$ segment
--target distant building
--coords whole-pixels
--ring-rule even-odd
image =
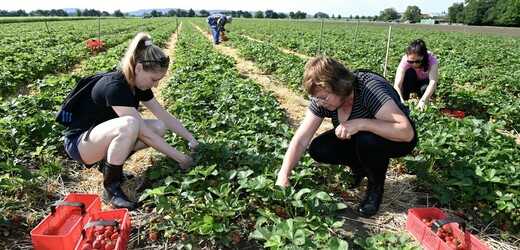
[[[420,25],[421,24],[439,24],[439,21],[435,19],[421,19]]]

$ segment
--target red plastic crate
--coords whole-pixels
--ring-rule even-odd
[[[88,220],[90,214],[101,210],[101,204],[99,195],[95,194],[69,194],[63,201],[54,203],[51,207],[51,214],[45,217],[31,232],[32,241],[35,250],[44,250],[48,249],[59,250],[68,250],[74,248],[81,235],[81,229]]]
[[[441,211],[440,209],[432,207],[433,208],[417,208],[409,209],[406,225],[406,230],[411,233],[414,238],[427,250],[452,250],[442,239],[438,237],[436,233],[421,220],[424,219],[440,219],[449,218],[448,215]],[[461,226],[458,222],[453,222],[448,224],[452,227],[454,236],[464,238],[469,249],[474,250],[488,250],[490,249],[475,236],[466,231],[458,230]]]
[[[449,108],[444,108],[440,109],[440,111],[441,114],[446,114],[451,116],[451,117],[463,119],[465,116],[465,112],[461,110],[456,110]]]
[[[115,247],[116,250],[126,250],[128,243],[131,230],[131,226],[130,217],[129,213],[127,209],[115,209],[109,210],[96,212],[91,214],[89,221],[89,223],[99,221],[101,220],[106,221],[114,221],[121,220],[119,235]],[[90,225],[86,224],[82,231],[80,239],[77,243],[75,250],[81,250],[84,244],[87,240],[86,236],[90,234],[94,227],[87,227]]]

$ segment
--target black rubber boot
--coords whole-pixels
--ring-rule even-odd
[[[351,171],[350,170],[350,175],[353,179],[353,181],[350,181],[349,184],[349,189],[353,189],[359,187],[362,181],[367,175],[367,174],[364,169],[360,168],[352,167],[350,167]]]
[[[366,192],[365,197],[359,206],[357,210],[360,215],[364,217],[370,217],[376,214],[378,211],[382,202],[383,197],[384,193],[384,184],[373,184],[369,178],[369,183]]]
[[[123,173],[123,165],[112,165],[108,163],[105,163],[104,172],[104,180],[103,184],[105,189],[103,193],[103,201],[112,205],[117,208],[125,208],[129,210],[135,210],[135,205],[126,195],[120,187]]]
[[[104,173],[104,169],[107,162],[106,157],[106,155],[102,160],[98,162],[97,168],[99,172]],[[135,177],[133,174],[125,172],[123,172],[123,177],[121,181],[130,180],[134,178]],[[131,151],[131,152],[127,158],[127,159],[131,157],[136,151]]]

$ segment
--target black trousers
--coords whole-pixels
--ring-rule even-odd
[[[368,178],[376,184],[384,184],[390,158],[396,158],[404,156],[412,152],[417,144],[418,139],[414,123],[410,121],[412,124],[415,134],[414,138],[409,142],[398,142],[389,140],[370,132],[359,132],[347,140],[342,140],[336,137],[334,129],[328,131],[323,133],[311,141],[308,150],[310,156],[316,161],[322,163],[342,165],[347,165],[351,168],[364,170],[367,174]]]
[[[404,100],[408,100],[410,96],[411,93],[416,93],[419,97],[419,98],[423,96],[429,84],[429,79],[417,80],[417,75],[414,69],[413,68],[409,68],[405,73],[403,83],[403,88],[402,92],[403,98]]]

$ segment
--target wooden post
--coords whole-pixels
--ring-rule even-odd
[[[322,17],[321,22],[320,35],[319,48],[318,55],[321,55],[322,44],[323,30],[323,26],[324,20]]]
[[[54,41],[52,39],[52,35],[51,37],[50,31],[48,27],[47,21],[45,21],[46,30],[47,30],[49,37],[50,42]]]
[[[357,38],[359,26],[359,20],[358,18],[357,22],[355,34],[354,41],[352,47],[352,51],[354,51]]]
[[[178,22],[178,18],[176,18],[176,33],[177,39],[179,39],[179,35]]]
[[[389,28],[388,39],[387,43],[386,56],[384,68],[384,72],[383,75],[386,79],[387,70],[387,67],[389,59],[389,52],[391,37],[391,33],[392,27],[390,24]]]
[[[100,18],[98,18],[98,39],[97,48],[99,52],[100,50],[100,46],[101,42],[100,35]]]

